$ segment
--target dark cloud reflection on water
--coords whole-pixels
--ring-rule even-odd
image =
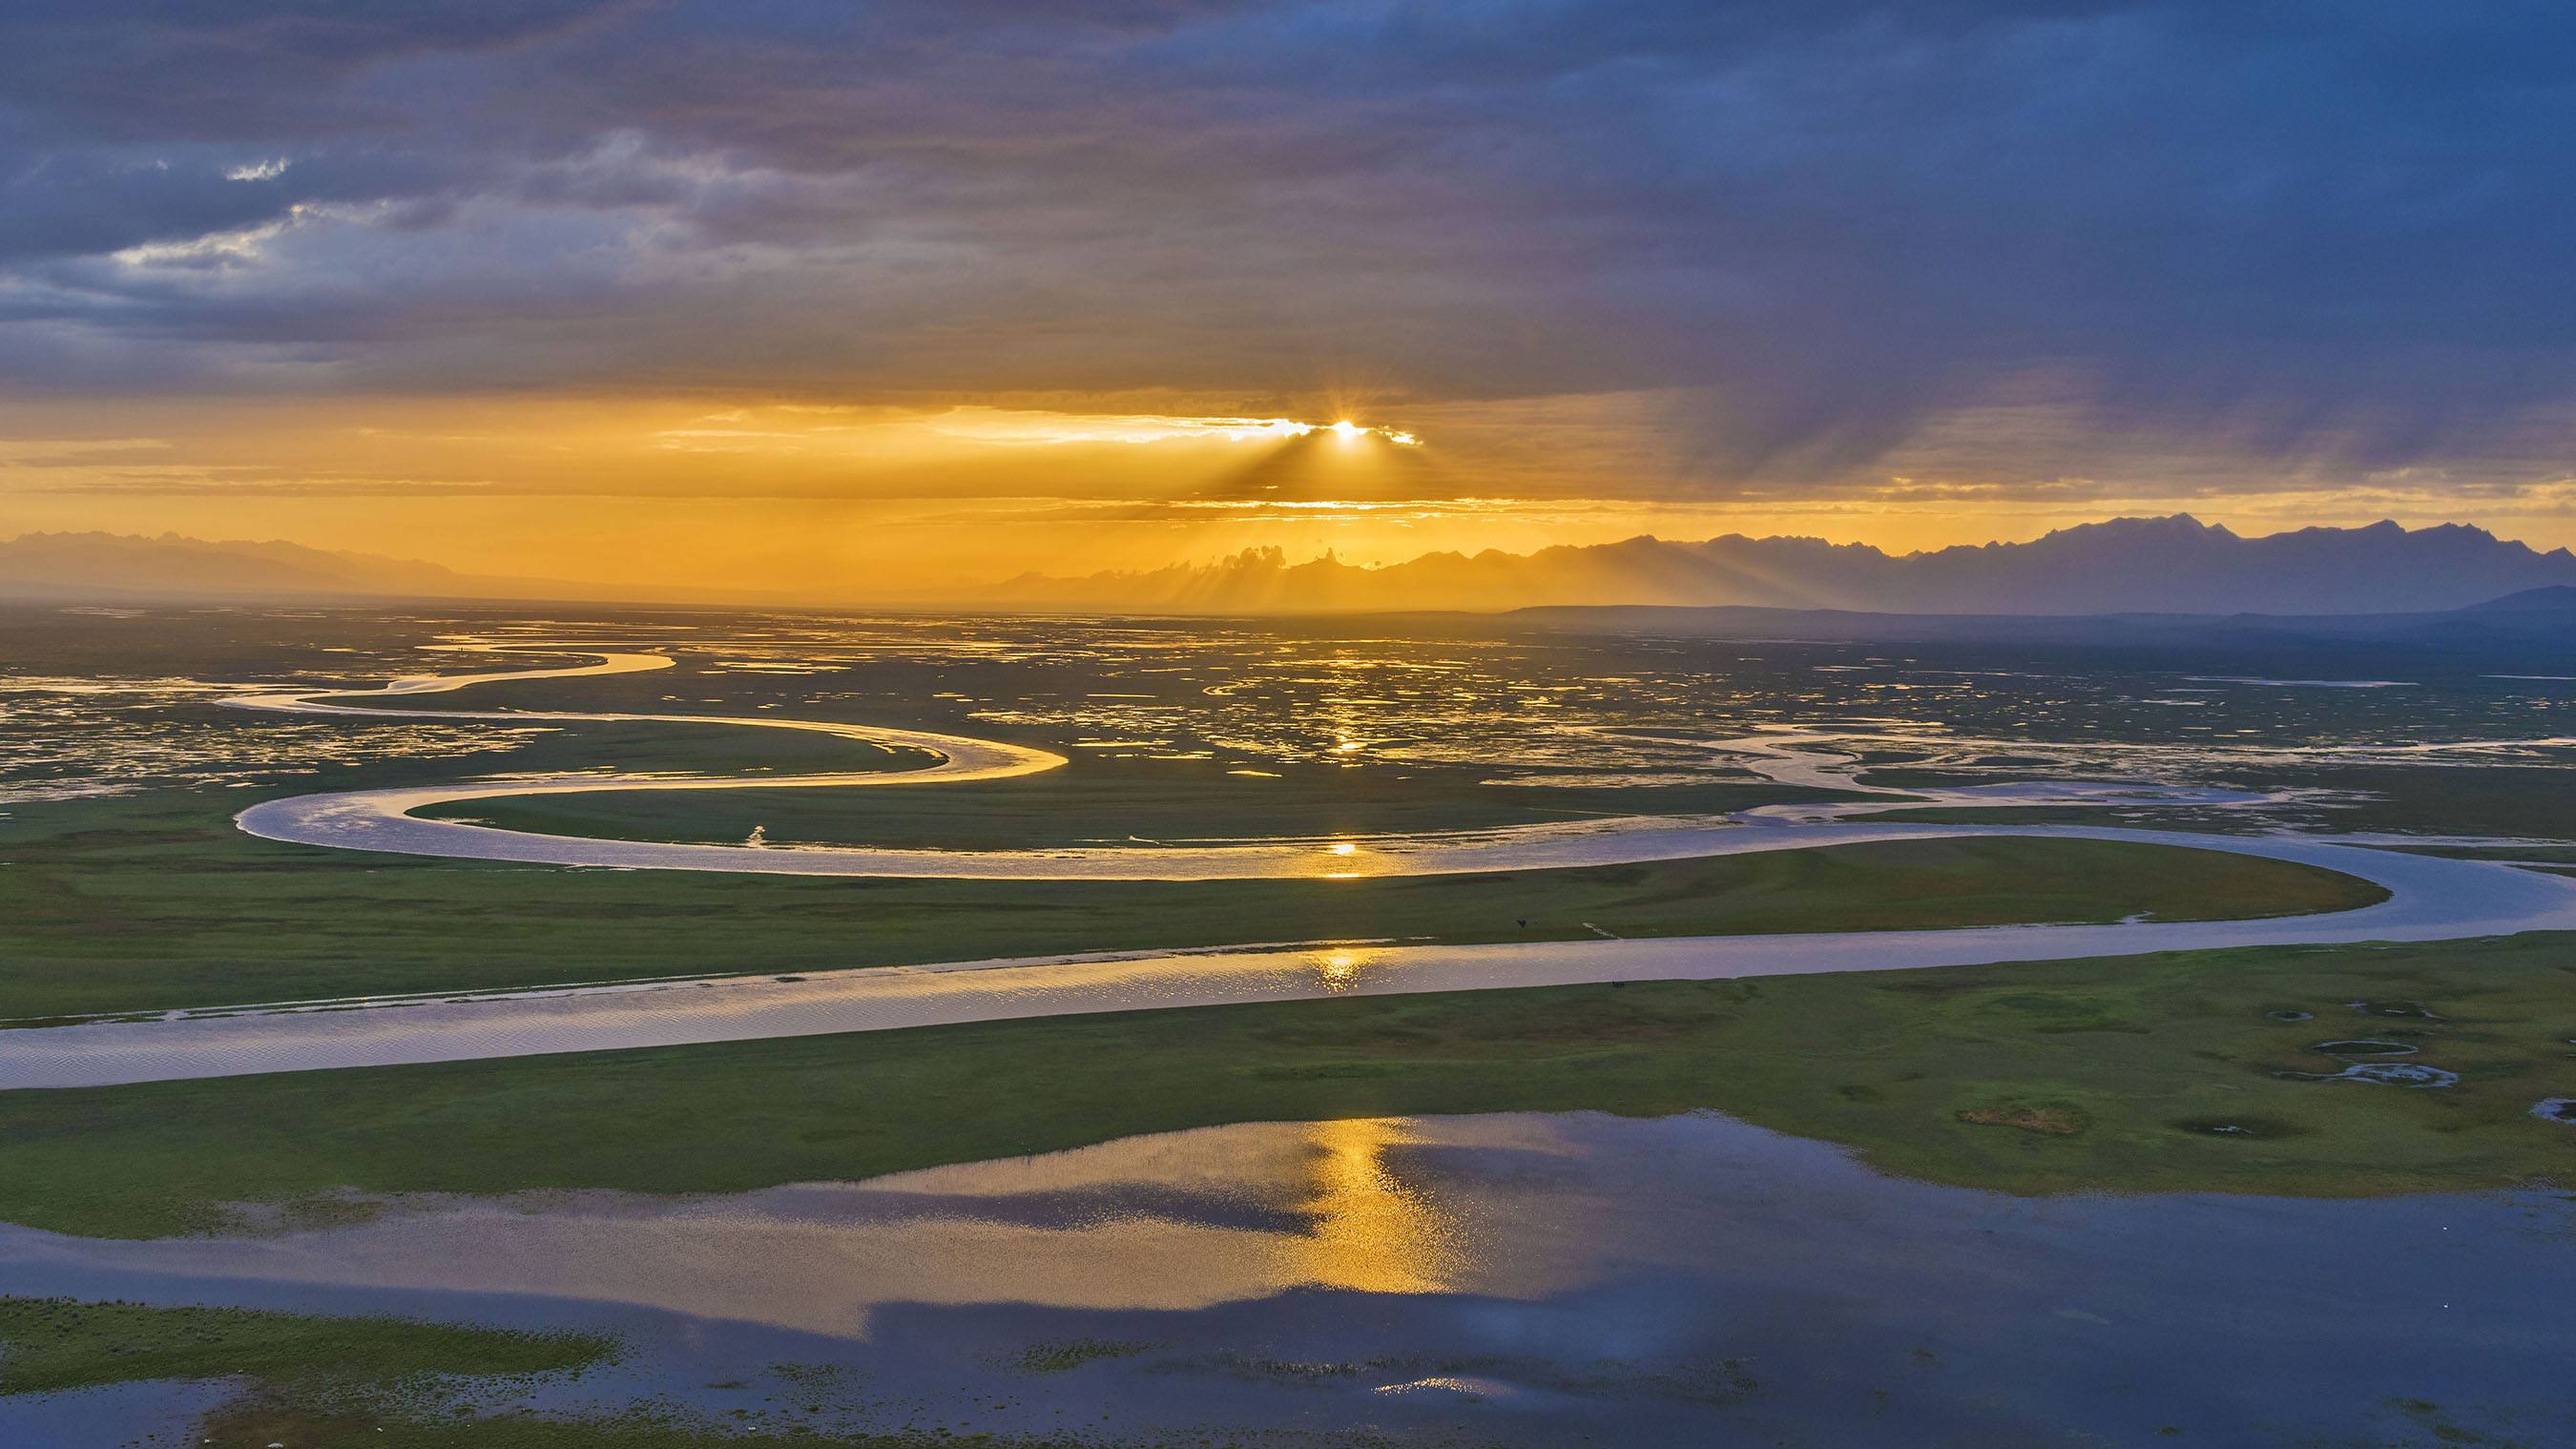
[[[1074,1419],[1120,1435],[1369,1424],[1398,1437],[1471,1429],[1480,1443],[1765,1441],[1784,1430],[1860,1443],[2123,1441],[2172,1427],[2232,1443],[2378,1442],[2508,1425],[2526,1443],[2576,1428],[2576,1407],[2554,1370],[2576,1346],[2552,1309],[2571,1288],[2566,1203],[2540,1194],[2321,1201],[2176,1196],[2022,1199],[1878,1177],[1837,1149],[1702,1114],[1647,1122],[1577,1114],[1239,1125],[880,1179],[693,1199],[545,1193],[495,1203],[418,1199],[373,1222],[256,1236],[119,1243],[0,1232],[0,1257],[19,1291],[415,1312],[549,1326],[604,1323],[634,1334],[640,1352],[606,1376],[532,1392],[558,1409],[670,1395],[715,1411],[802,1403],[815,1424],[851,1432],[900,1424],[1034,1433]],[[80,1402],[93,1430],[130,1434],[157,1406],[110,1393]],[[42,1399],[0,1402],[0,1430],[81,1417]]]

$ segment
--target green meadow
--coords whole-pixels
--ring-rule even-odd
[[[2329,871],[2208,852],[2104,842],[1994,839],[1892,843],[1574,870],[1376,879],[1221,882],[998,882],[756,877],[690,872],[597,870],[421,859],[277,844],[243,836],[199,794],[156,794],[14,806],[0,825],[0,1016],[12,1021],[234,1003],[708,974],[802,971],[1069,952],[1390,937],[1459,942],[1969,926],[2024,922],[2104,922],[2141,914],[2167,919],[2222,919],[2345,909],[2379,899],[2378,888]]]
[[[191,1427],[191,1440],[205,1449],[357,1449],[685,1449],[747,1449],[826,1442],[808,1433],[786,1437],[728,1432],[703,1417],[639,1408],[602,1418],[539,1418],[514,1402],[535,1386],[574,1383],[619,1359],[623,1349],[611,1336],[585,1333],[534,1333],[378,1316],[341,1317],[194,1306],[0,1296],[0,1395],[39,1394],[164,1380],[219,1384],[223,1399]],[[831,1438],[844,1449],[918,1449],[934,1440],[926,1436]]]
[[[1847,1144],[1886,1172],[2009,1192],[2214,1191],[2338,1195],[2497,1188],[2576,1175],[2576,1130],[2531,1116],[2536,1100],[2576,1092],[2576,940],[2541,934],[2457,944],[2244,950],[1883,973],[1331,999],[517,1059],[0,1095],[0,1219],[84,1234],[151,1236],[220,1226],[229,1203],[319,1203],[318,1194],[612,1188],[654,1193],[723,1192],[1064,1149],[1131,1135],[1235,1122],[1448,1113],[1596,1110],[1637,1116],[1715,1109],[1773,1129]],[[2444,1090],[2310,1079],[2348,1064],[2314,1044],[2359,1036],[2398,1038],[2461,1080]]]

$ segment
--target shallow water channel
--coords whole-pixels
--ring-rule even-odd
[[[828,1429],[1083,1430],[1120,1439],[1182,1429],[1275,1430],[1287,1444],[1369,1425],[1400,1443],[2429,1444],[2449,1430],[2515,1443],[2576,1443],[2576,1202],[2545,1192],[2324,1201],[2212,1196],[2023,1199],[1882,1177],[1839,1149],[1704,1114],[1649,1121],[1565,1114],[1244,1125],[1130,1139],[1078,1151],[721,1197],[649,1198],[608,1192],[400,1200],[370,1220],[234,1236],[119,1243],[0,1228],[0,1278],[15,1292],[450,1317],[525,1326],[606,1325],[636,1349],[611,1372],[529,1393],[565,1411],[661,1403]],[[0,1443],[106,1443],[178,1428],[226,1390],[200,1383],[0,1399]]]

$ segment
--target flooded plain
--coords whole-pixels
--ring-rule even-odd
[[[528,1402],[565,1413],[617,1412],[642,1404],[781,1429],[1042,1433],[1078,1428],[1109,1444],[1184,1432],[1293,1444],[1369,1430],[1392,1444],[1825,1443],[2007,1444],[2569,1442],[2576,1400],[2563,1368],[2576,1351],[2576,1204],[2549,1192],[2332,1201],[2196,1196],[2018,1198],[1881,1177],[1839,1150],[1706,1114],[1651,1120],[1572,1114],[1253,1124],[1130,1139],[1078,1151],[721,1197],[655,1198],[600,1192],[336,1202],[309,1220],[247,1219],[236,1235],[123,1243],[0,1228],[0,1268],[16,1292],[455,1318],[526,1327],[608,1327],[632,1349],[613,1369],[531,1391]],[[220,1389],[201,1383],[0,1400],[0,1439],[73,1426],[104,1441],[184,1423]]]
[[[31,909],[67,880],[120,893],[126,938],[28,934],[63,982],[168,965],[189,995],[0,1033],[0,1085],[30,1088],[704,1041],[1217,1001],[2045,959],[2207,945],[2430,939],[2576,926],[2567,769],[2576,759],[2576,680],[2445,671],[2437,660],[2081,658],[2051,650],[1628,638],[1398,638],[1220,623],[204,610],[155,620],[48,620],[19,634],[0,688],[0,871]],[[648,1409],[732,1427],[1309,1444],[2534,1445],[2576,1442],[2571,1199],[2561,1190],[2337,1200],[2211,1195],[2013,1197],[1882,1176],[1837,1148],[1706,1114],[1646,1120],[1579,1114],[1248,1123],[878,1178],[687,1198],[601,1192],[311,1199],[247,1210],[212,1235],[125,1242],[0,1227],[7,1292],[612,1330],[630,1351],[595,1373],[511,1388],[508,1404],[586,1416]],[[657,895],[618,909],[750,922],[752,873],[1023,850],[1086,889],[1115,860],[1321,876],[1606,862],[1990,832],[2195,845],[2350,871],[2391,895],[2337,916],[1642,939],[1420,941],[1250,923],[1227,952],[1072,939],[947,954],[854,971],[841,951],[893,913],[824,916],[795,955],[555,963],[549,938],[508,912],[635,880]],[[234,829],[244,810],[368,796],[559,808],[558,825],[419,821],[441,841],[540,842],[522,862],[281,845]],[[2353,1022],[2272,1006],[2308,1052],[2295,1090],[2446,1109],[2478,1087],[2473,1061],[2418,1061],[2400,983]],[[0,1443],[180,1442],[239,1385],[199,1381],[0,1397]],[[557,658],[456,694],[457,646],[574,644],[625,668]],[[2267,1150],[2241,1113],[2150,1125],[2210,1150]],[[2509,1104],[2518,1131],[2576,1131],[2556,1075]],[[509,949],[547,960],[509,977],[437,976],[458,954]],[[275,978],[230,959],[284,945],[327,969]],[[1003,862],[970,913],[1034,892]],[[913,771],[928,789],[800,789]],[[2048,1130],[2006,1113],[1970,1131]],[[698,853],[712,869],[630,872]]]
[[[295,1010],[197,1015],[19,1031],[0,1045],[0,1087],[54,1087],[868,1030],[1018,1017],[1333,995],[1917,967],[2272,944],[2449,939],[2576,926],[2576,882],[2507,863],[2361,849],[2354,839],[2282,834],[2193,834],[2083,825],[1872,823],[1866,817],[1900,804],[1918,813],[2153,805],[2246,813],[2289,794],[2150,780],[1873,784],[1850,746],[1830,733],[1773,726],[1736,738],[1645,737],[1652,743],[1720,758],[1733,770],[1772,785],[1844,797],[1757,806],[1727,815],[1620,815],[1468,830],[1181,843],[1138,840],[1037,850],[964,850],[838,846],[724,845],[531,833],[413,814],[431,805],[506,796],[952,786],[1058,771],[1065,755],[1006,741],[788,717],[476,710],[449,716],[470,721],[721,726],[842,736],[916,758],[912,768],[777,775],[638,775],[596,769],[476,782],[287,796],[242,810],[239,827],[265,839],[351,850],[554,865],[773,874],[1097,881],[1436,874],[1606,865],[1881,841],[1983,835],[2043,836],[2210,848],[2325,867],[2381,885],[2388,898],[2364,909],[2305,919],[1808,934],[1751,943],[1587,941],[1544,948],[1399,946],[1367,952],[1371,971],[1315,969],[1350,952],[1279,951],[1101,961],[964,961],[930,969],[693,981],[675,995],[620,988],[515,999],[343,1000]],[[253,692],[222,701],[242,711],[371,720],[413,714],[412,701],[475,687],[647,675],[675,667],[671,656],[544,640],[448,640],[449,651],[569,657],[583,662],[502,672],[402,676],[380,686]],[[1590,724],[1568,729],[1614,752],[1636,733]],[[2537,750],[2564,744],[2551,738],[2481,743]],[[2026,753],[2004,762],[2024,772],[2046,762]]]
[[[2429,654],[2402,680],[2335,672],[2355,662],[2333,654],[2262,659],[2280,670],[2212,671],[2208,659],[2022,647],[1544,636],[1390,638],[1355,627],[1290,627],[1214,621],[580,613],[320,611],[205,608],[108,621],[56,611],[0,624],[10,666],[0,676],[0,792],[283,783],[327,765],[501,750],[563,724],[522,718],[518,736],[487,722],[245,715],[213,706],[225,694],[323,690],[455,670],[458,641],[537,643],[575,638],[604,649],[668,655],[673,670],[505,698],[515,711],[541,700],[586,713],[668,706],[756,719],[758,711],[1043,741],[1086,760],[1214,768],[1254,779],[1301,767],[1428,774],[1455,769],[1498,785],[1596,784],[1649,801],[1661,788],[1745,777],[1742,764],[1701,742],[1793,731],[1871,771],[1941,772],[1950,782],[2097,779],[2275,787],[2281,773],[2404,768],[2458,778],[2455,766],[2556,768],[2576,761],[2576,678],[2462,671]],[[2330,781],[2265,818],[2371,825],[2367,799]],[[472,773],[478,762],[454,761],[435,773],[447,781]],[[2317,688],[2340,677],[2399,687]]]

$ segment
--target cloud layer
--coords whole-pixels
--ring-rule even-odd
[[[1956,448],[1967,415],[1979,479],[2037,483],[2085,471],[2096,436],[2136,466],[2212,450],[2289,480],[2403,469],[2479,483],[2563,475],[2576,387],[2576,12],[2554,3],[1982,3],[1179,0],[781,3],[777,0],[17,1],[0,14],[0,373],[10,389],[107,397],[181,393],[692,392],[857,405],[1156,393],[1215,416],[1304,416],[1335,395],[1427,410],[1609,393],[1660,398],[1657,493],[1796,488]]]

